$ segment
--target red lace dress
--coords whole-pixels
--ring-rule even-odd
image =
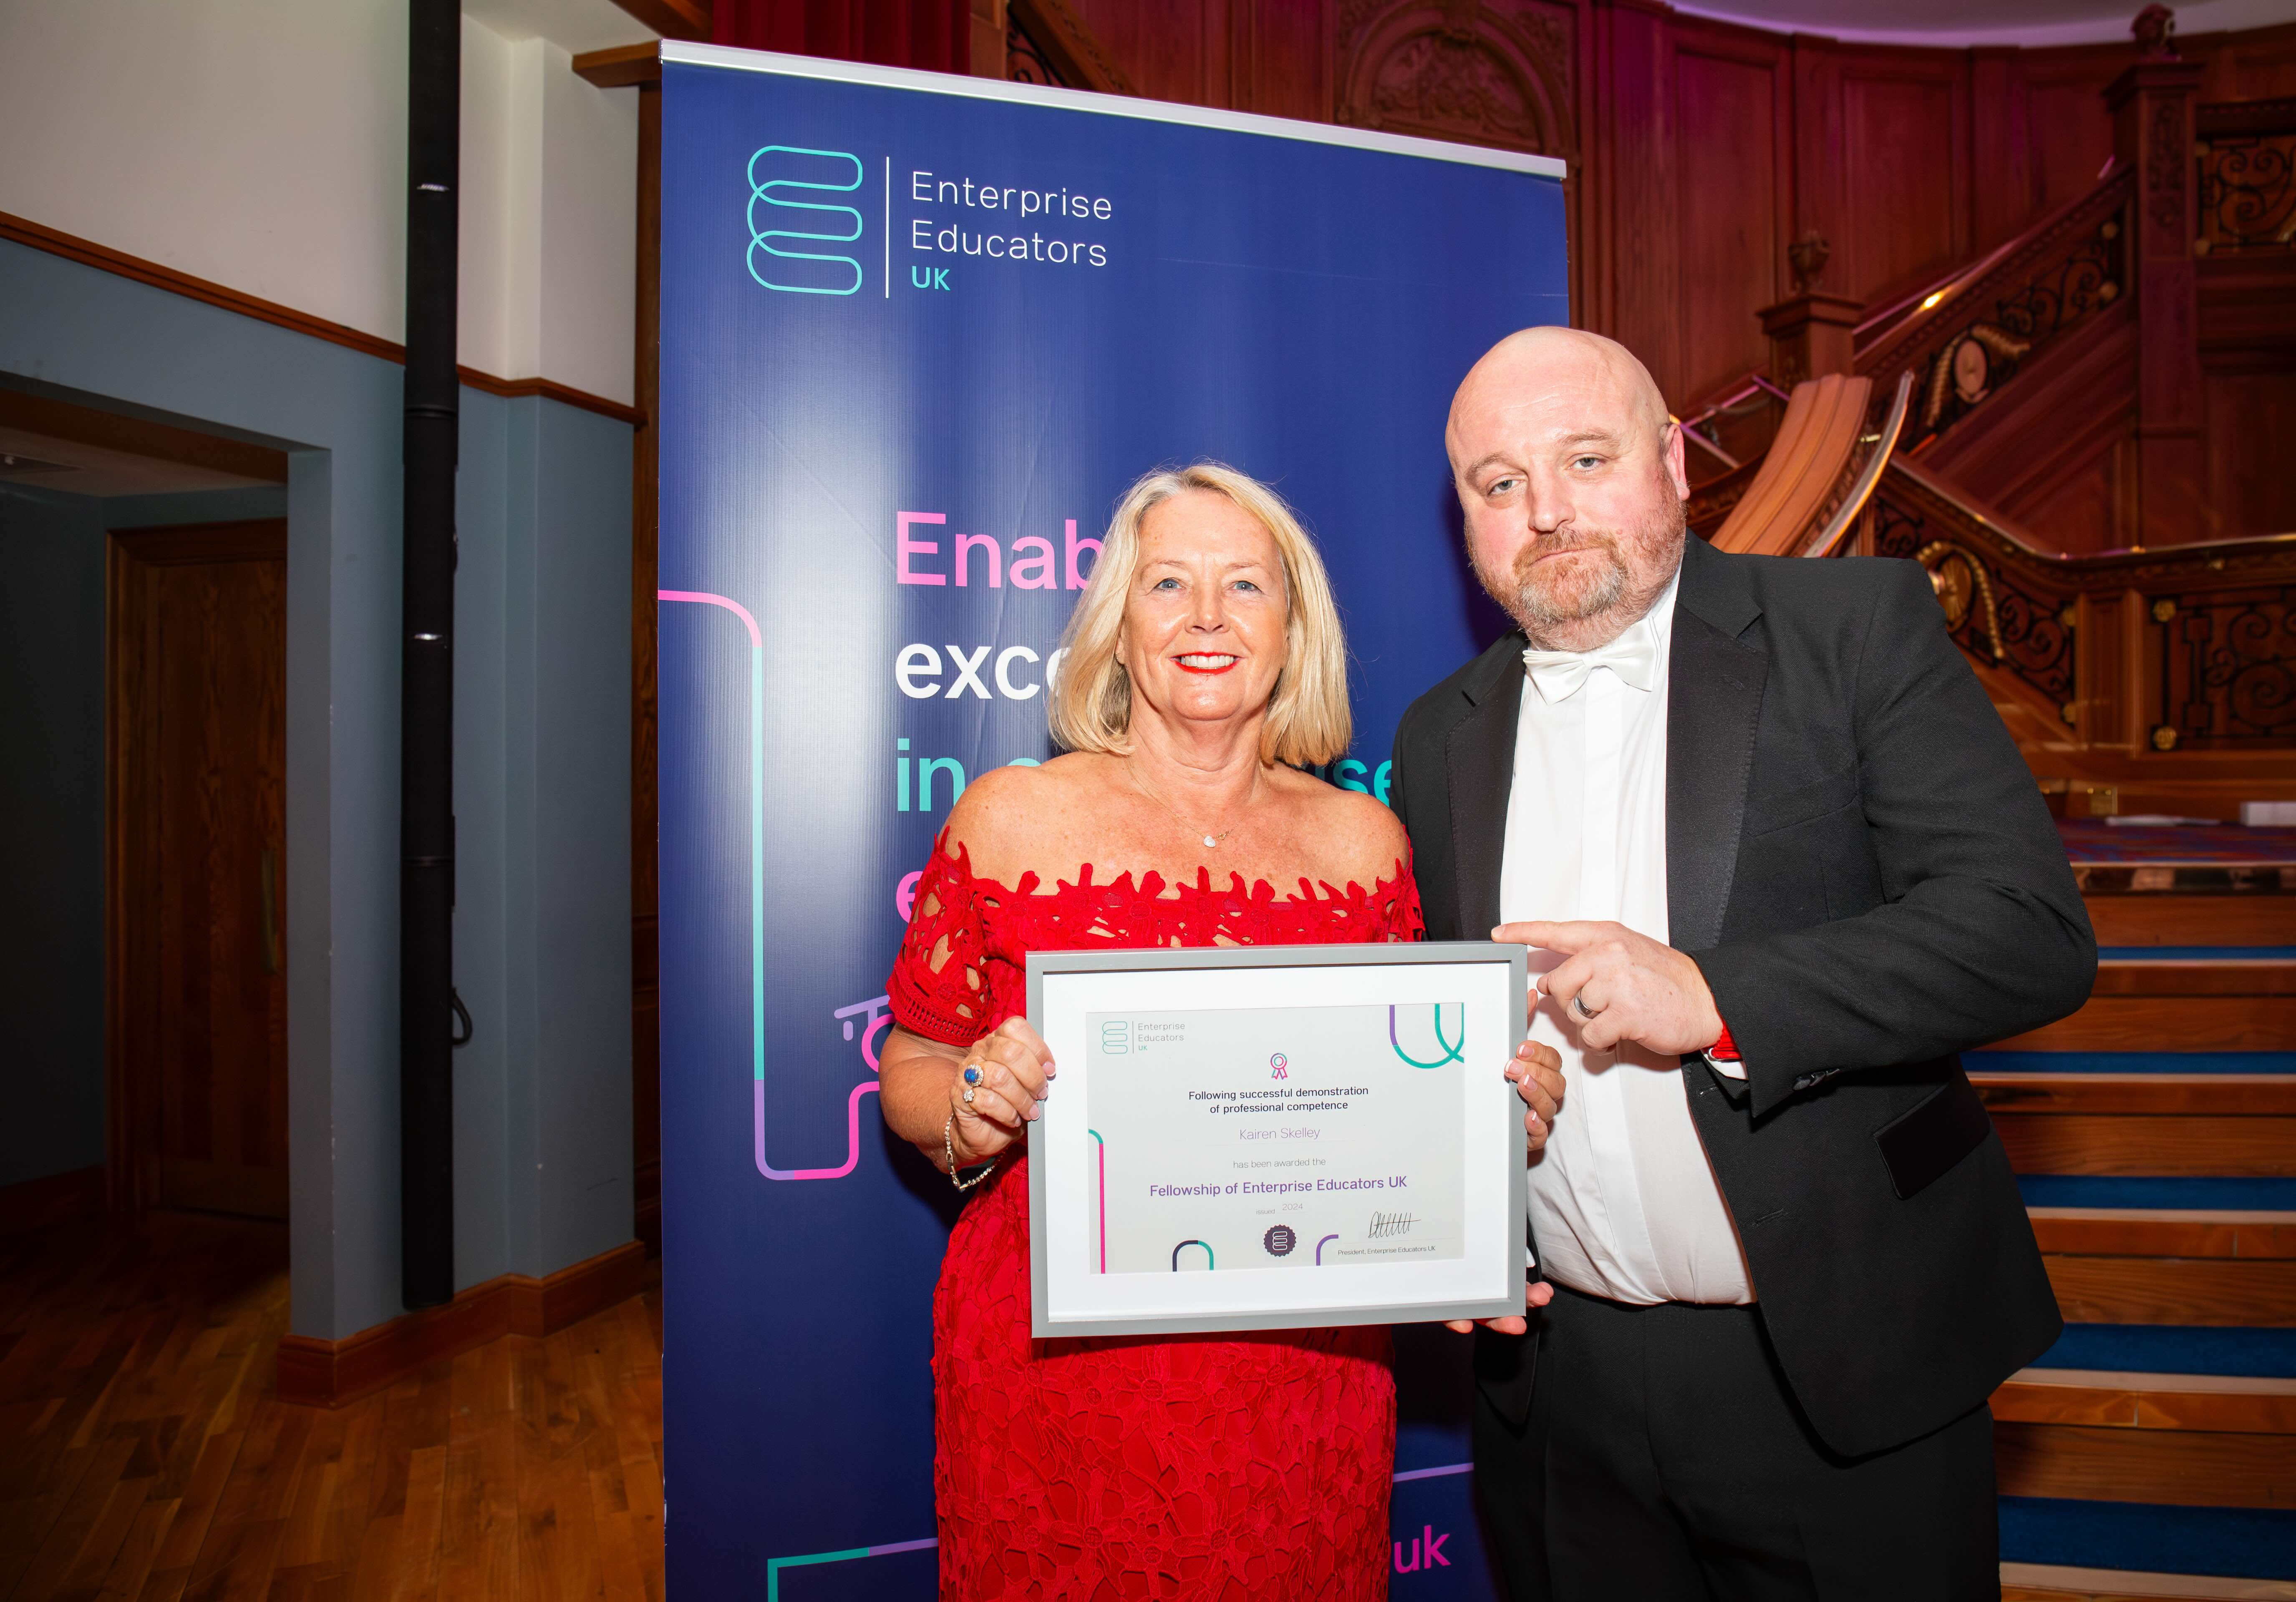
[[[1389,1330],[1380,1326],[1269,1332],[1266,1336],[1032,1340],[1026,1157],[1013,1155],[980,1187],[953,1230],[934,1301],[935,1474],[941,1597],[951,1599],[1162,1598],[1335,1602],[1386,1596],[1395,1406]],[[1417,940],[1424,926],[1407,867],[1367,892],[1354,884],[1277,898],[1268,883],[1168,887],[1158,873],[1095,884],[1092,867],[1044,895],[1031,872],[1014,889],[973,876],[964,852],[948,854],[943,837],[915,891],[915,914],[889,983],[892,1015],[914,1034],[964,1046],[1025,1008],[1025,956],[1032,949]],[[937,972],[931,958],[945,938],[947,955]]]

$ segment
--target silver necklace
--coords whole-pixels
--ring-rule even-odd
[[[1172,805],[1146,786],[1140,779],[1136,770],[1128,770],[1137,789],[1161,806],[1191,832],[1196,832],[1196,828]],[[1201,835],[1201,843],[1208,849],[1216,848],[1234,832],[1235,825],[1232,824],[1229,828],[1216,834],[1208,832]]]

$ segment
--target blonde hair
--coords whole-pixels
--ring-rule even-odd
[[[1258,520],[1272,536],[1280,555],[1286,593],[1285,658],[1269,701],[1260,744],[1263,760],[1303,766],[1330,762],[1346,753],[1351,734],[1344,637],[1327,575],[1315,544],[1281,497],[1265,485],[1221,463],[1203,461],[1183,469],[1156,469],[1139,478],[1123,496],[1107,529],[1092,576],[1064,633],[1061,669],[1048,696],[1048,722],[1054,740],[1068,750],[1128,755],[1133,686],[1118,654],[1125,609],[1139,562],[1141,527],[1150,511],[1166,501],[1196,489],[1221,494]]]

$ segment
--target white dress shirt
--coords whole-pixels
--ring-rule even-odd
[[[1627,1304],[1751,1304],[1754,1298],[1743,1252],[1689,1112],[1680,1062],[1627,1042],[1611,1052],[1585,1050],[1563,1007],[1547,999],[1534,1009],[1530,1034],[1560,1052],[1567,1093],[1545,1148],[1530,1165],[1529,1214],[1546,1278],[1573,1288]],[[1663,944],[1669,937],[1666,821],[1669,666],[1677,575],[1649,612],[1584,671],[1573,661],[1525,674],[1503,856],[1501,920],[1613,920]],[[1562,962],[1559,953],[1530,952],[1533,978]]]

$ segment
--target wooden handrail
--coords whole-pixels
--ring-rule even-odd
[[[2029,236],[2047,232],[2064,212],[2085,203],[2098,188],[2113,179],[2118,158],[2109,155],[2091,191],[2074,199],[1973,262],[1956,266],[1882,307],[1869,311],[1854,330],[1854,338],[1860,342],[1872,342],[1910,307],[1938,296],[1933,305],[1942,304],[1956,283],[1974,275],[1980,275],[2003,257],[2013,253]]]
[[[1824,558],[1833,554],[1858,520],[1871,499],[1903,433],[1913,390],[1913,373],[1901,373],[1890,410],[1878,435],[1868,438],[1874,447],[1845,498],[1826,524],[1800,553],[1807,557]]]
[[[1866,378],[1831,374],[1796,385],[1776,437],[1751,480],[1710,540],[1717,549],[1751,554],[1787,555],[1806,548],[1812,524],[1826,518],[1855,471],[1872,385]]]
[[[1882,378],[1936,355],[1931,346],[1941,346],[1950,339],[1964,306],[1978,300],[1985,290],[2034,268],[2048,252],[2101,225],[2126,205],[2134,184],[2130,171],[2112,171],[2096,185],[1923,295],[1916,309],[1886,329],[1878,328],[1857,356],[1857,372]]]

